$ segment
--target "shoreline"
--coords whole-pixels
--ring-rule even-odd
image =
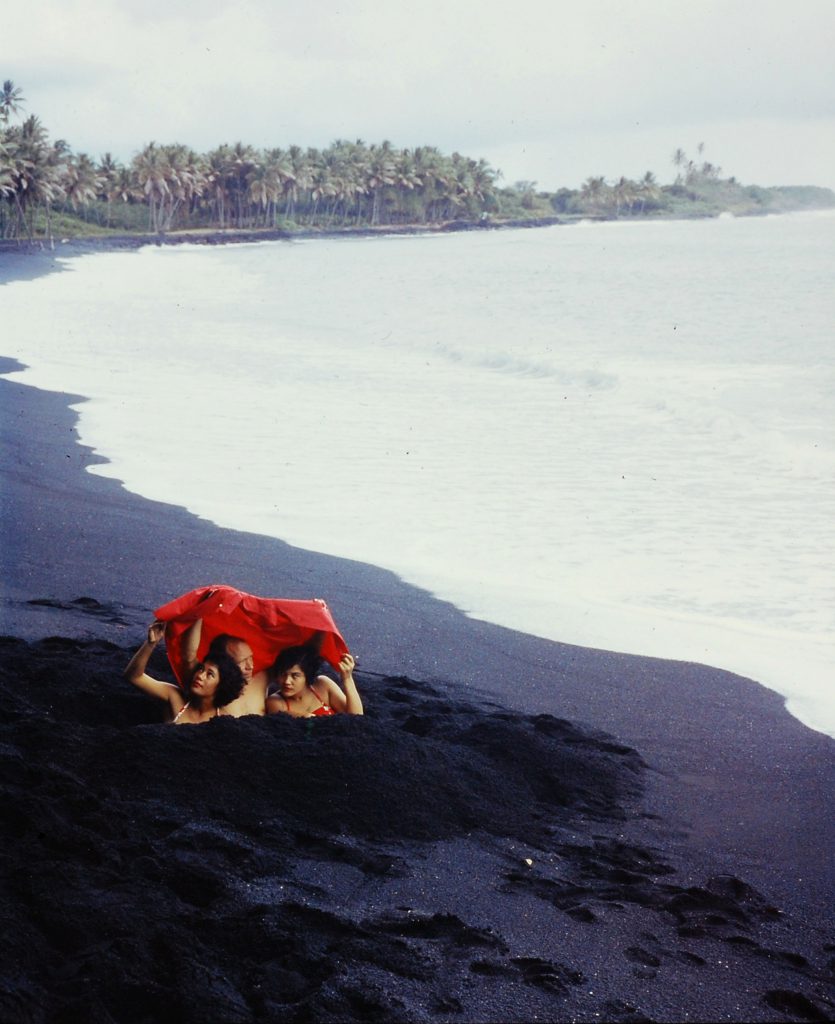
[[[605,611],[601,616],[591,604],[585,617],[596,626],[587,630],[566,628],[572,612],[552,614],[544,625],[507,614],[501,602],[488,608],[480,604],[481,613],[494,623],[579,646],[586,646],[663,660],[696,661],[705,666],[754,680],[775,693],[791,708],[793,701],[802,705],[805,695],[794,690],[798,659],[806,666],[808,687],[825,671],[825,660],[812,652],[811,661],[805,657],[806,650],[800,643],[783,665],[775,640],[768,656],[770,635],[758,641],[754,657],[740,657],[738,652],[746,650],[746,628],[754,632],[759,627],[748,621],[734,623],[735,641],[725,641],[725,622],[712,623],[713,637],[708,630],[703,643],[693,643],[673,616],[667,617],[656,611],[649,631],[639,620],[630,619],[628,607],[622,622],[615,622],[615,629],[608,629]],[[4,261],[0,256],[0,286],[5,276],[16,276],[17,266],[32,271],[31,276],[54,269],[72,268],[71,260],[79,259],[88,252],[109,249],[111,240],[115,250],[136,249],[150,245],[187,245],[196,240],[199,245],[251,244],[261,240],[293,240],[283,232],[227,232],[218,236],[195,232],[181,233],[167,240],[145,242],[145,238],[88,239],[90,249],[77,248],[69,241],[65,252],[30,254],[23,259]],[[835,737],[828,707],[824,707],[821,715],[809,714],[808,707],[792,711],[806,726]],[[365,552],[371,562],[405,572],[408,578],[432,591],[439,592],[433,580],[410,573],[409,566]],[[332,238],[344,235],[398,237],[388,228],[325,232],[309,231],[303,233],[305,237],[319,236]],[[451,600],[463,608],[471,608],[466,595],[440,590],[441,600]],[[297,533],[289,541],[299,545],[309,543],[319,551],[320,539]],[[324,549],[351,558],[351,546],[341,549],[325,544]],[[142,476],[133,475],[130,486],[142,494]],[[415,233],[415,225],[402,228],[401,234]],[[436,226],[428,226],[423,231],[437,235]],[[181,495],[170,493],[167,500],[176,501]],[[548,629],[552,622],[558,623],[560,631]],[[792,649],[791,641],[782,641],[785,649]],[[774,674],[774,663],[781,664],[781,670]],[[816,708],[813,694],[810,702],[813,712]],[[654,643],[655,635],[664,639],[661,643]],[[244,529],[254,528],[244,519]],[[69,256],[66,264],[61,261],[63,255]],[[478,224],[470,224],[469,228],[478,230]],[[679,620],[687,623],[686,615]]]
[[[66,853],[36,850],[51,878],[82,853],[71,831],[84,825],[101,861],[124,856],[88,809],[92,799],[117,820],[160,804],[151,778],[140,791],[105,743],[141,751],[160,772],[173,762],[184,775],[210,767],[216,736],[230,758],[239,747],[250,758],[281,758],[281,743],[302,757],[282,722],[241,720],[217,730],[168,731],[137,725],[145,706],[115,674],[141,638],[152,607],[197,585],[224,582],[264,596],[324,597],[349,644],[357,653],[370,722],[340,724],[358,763],[327,762],[330,774],[312,776],[325,791],[341,771],[356,795],[356,809],[334,804],[343,833],[329,836],[327,812],[317,813],[302,843],[283,832],[277,847],[225,805],[213,829],[237,829],[235,842],[249,844],[247,886],[264,886],[266,859],[284,856],[293,867],[293,898],[271,893],[305,936],[353,934],[343,953],[389,1019],[420,1019],[429,1011],[449,1020],[505,1019],[510,1012],[556,1019],[728,1019],[789,1020],[827,1013],[824,939],[833,884],[835,742],[792,719],[779,696],[749,680],[710,668],[560,644],[481,622],[375,566],[309,552],[266,537],[222,529],[178,508],[130,494],[119,481],[85,471],[101,459],[78,442],[71,396],[0,379],[3,625],[15,661],[6,692],[13,711],[7,738],[26,765],[33,753],[74,744],[56,763],[68,777],[95,752],[113,773],[109,790],[68,796],[60,776],[36,791],[38,814],[66,816]],[[601,766],[626,788],[594,817],[586,808],[568,819],[540,794],[521,799],[517,819],[488,817],[503,772],[517,784],[553,769],[550,759],[566,748],[609,759]],[[410,798],[428,817],[420,843],[386,800],[411,773],[427,772],[419,738],[450,735],[449,748],[431,747],[451,788],[434,809],[451,831],[432,821],[435,778]],[[153,873],[143,884],[152,897],[138,933],[152,935],[155,914],[166,913],[166,929],[186,942],[214,921],[236,927],[243,899],[238,889],[190,911],[185,924],[159,908],[163,884]],[[379,978],[406,943],[411,958],[441,956],[456,981],[398,976],[394,990],[379,989]],[[179,793],[165,838],[182,858],[183,836],[220,811]],[[192,846],[217,888],[232,869],[223,845]],[[517,778],[514,764],[545,726],[561,739]],[[23,921],[32,930],[48,911],[24,885]],[[104,739],[84,724],[84,708],[60,703],[77,691],[95,709]],[[332,982],[343,994],[332,1019],[362,1019],[369,1013]],[[489,750],[495,777],[467,775],[466,761]],[[565,901],[555,879],[570,868],[573,889],[585,887],[584,902]],[[384,828],[370,808],[381,802],[392,826],[374,841],[362,830]],[[328,995],[316,988],[311,1013],[329,1020]],[[81,928],[74,910],[59,901],[64,929]],[[154,977],[147,951],[139,955],[143,983]],[[26,846],[9,870],[31,870]],[[495,737],[494,746],[469,748],[472,736]],[[361,954],[373,932],[383,954]],[[555,834],[541,834],[543,817],[561,823]],[[107,912],[101,898],[84,889],[99,915]],[[16,908],[23,897],[10,888],[4,902]],[[304,818],[304,809],[281,805],[283,814]],[[61,929],[55,920],[32,947]],[[215,937],[203,950],[210,960],[221,941]],[[456,805],[470,832],[456,829]],[[282,1019],[280,1012],[264,1010],[260,1019]],[[329,892],[338,878],[348,892]],[[640,777],[640,794],[626,785]]]
[[[466,691],[538,713],[561,713],[585,725],[606,730],[625,742],[641,744],[661,770],[704,768],[703,745],[729,745],[756,719],[765,715],[769,736],[758,743],[766,760],[779,732],[786,752],[796,740],[835,755],[834,739],[804,725],[786,710],[783,697],[755,681],[718,668],[560,643],[468,617],[464,612],[384,569],[347,558],[307,551],[270,537],[222,528],[183,509],[128,493],[120,480],[88,473],[87,467],[107,461],[77,440],[77,413],[69,406],[81,397],[46,391],[0,378],[0,404],[5,422],[2,439],[6,466],[14,465],[14,450],[34,449],[24,464],[27,481],[22,506],[19,474],[3,470],[5,504],[13,504],[18,515],[3,515],[4,620],[16,635],[31,641],[49,636],[54,621],[81,638],[101,637],[121,643],[128,627],[141,637],[150,610],[162,602],[203,583],[224,582],[264,596],[325,597],[350,646],[359,651],[374,650],[373,663],[366,653],[363,666],[382,675],[408,674],[432,682],[442,679]],[[107,600],[120,611],[112,620],[74,605],[84,575],[91,590],[107,589]],[[163,580],[158,569],[146,580],[118,572],[120,565],[152,565],[160,536],[175,544],[176,558],[167,553]],[[509,692],[505,679],[513,679],[518,656],[529,674],[524,692]],[[765,793],[771,786],[748,769],[739,777]],[[36,499],[55,496],[63,503],[51,512],[38,508]],[[32,419],[48,427],[30,438],[26,426]],[[460,655],[451,665],[435,651],[439,649]],[[51,548],[63,551],[63,566],[53,564]],[[702,717],[690,720],[695,694]],[[126,538],[132,546],[123,553],[117,544]],[[10,360],[0,360],[0,372],[9,372]],[[14,409],[36,409],[34,417]],[[100,536],[108,540],[102,554]]]
[[[785,696],[752,679],[715,666],[558,642],[469,616],[454,605],[402,579],[393,571],[346,557],[305,550],[279,539],[220,527],[178,506],[167,505],[127,491],[121,480],[87,473],[87,467],[109,461],[79,442],[76,427],[78,415],[70,406],[86,397],[46,391],[0,378],[0,395],[6,386],[22,394],[38,394],[38,402],[65,404],[68,422],[59,432],[73,441],[63,461],[48,453],[57,479],[69,468],[75,502],[92,530],[97,525],[90,505],[106,493],[109,501],[139,506],[145,519],[174,514],[177,534],[185,531],[193,545],[199,535],[204,549],[224,548],[232,537],[237,551],[251,547],[256,554],[243,573],[234,557],[223,558],[219,569],[196,575],[192,566],[180,559],[169,589],[142,589],[147,610],[196,586],[224,582],[261,596],[325,597],[351,646],[363,650],[373,626],[367,615],[356,614],[349,601],[359,592],[383,619],[392,616],[392,605],[398,605],[397,626],[403,636],[388,631],[372,665],[365,658],[365,667],[382,675],[408,674],[431,681],[443,680],[493,699],[509,700],[519,710],[564,714],[583,724],[609,731],[625,742],[644,745],[663,770],[702,767],[701,744],[728,744],[763,711],[798,737],[808,733],[834,753],[835,740],[789,714]],[[45,604],[24,611],[17,635],[29,640],[47,637],[46,624],[59,609],[82,627],[80,636],[89,637],[90,617],[72,606],[80,595],[63,592],[49,615],[43,611],[53,599],[46,588]],[[430,623],[431,636],[445,649],[455,650],[458,637],[467,635],[467,648],[453,672],[430,650],[417,646],[411,616]],[[24,530],[17,541],[4,537],[4,555],[13,561],[3,574],[7,581],[20,576],[14,560],[30,544]],[[93,560],[98,542],[88,534],[76,551],[73,569],[78,574]],[[530,674],[524,694],[509,695],[504,680],[514,678],[518,653]],[[290,591],[272,586],[268,564],[284,567],[293,566]],[[745,792],[751,783],[758,799],[768,790],[767,780],[757,780],[746,766],[741,775]],[[131,606],[137,592],[119,585],[107,602]],[[713,781],[699,794],[701,818],[711,815]],[[63,513],[61,549],[71,553],[77,545]],[[691,724],[692,691],[697,691],[707,718]],[[630,681],[630,708],[623,707],[620,676]],[[137,565],[152,560],[152,545],[140,544]],[[0,374],[19,368],[21,364],[0,355]],[[117,518],[110,526],[117,547],[123,528]],[[125,631],[104,629],[106,639],[121,641]],[[197,565],[215,564],[192,547]],[[49,560],[42,567],[47,581],[55,575]],[[555,675],[562,687],[556,706],[553,693]],[[305,578],[316,582],[312,589],[298,588]],[[142,634],[142,618],[132,617],[133,626]],[[39,558],[26,553],[22,559],[32,566]],[[581,676],[585,673],[593,687],[583,686]],[[37,532],[48,532],[52,525],[47,521]],[[664,708],[664,719],[657,719],[656,708]],[[334,607],[335,593],[346,603]],[[770,746],[762,743],[764,759]]]
[[[520,218],[497,222],[484,222],[460,220],[433,224],[420,224],[315,228],[302,228],[295,230],[259,228],[193,229],[166,232],[160,234],[118,233],[102,235],[82,235],[53,240],[53,244],[46,238],[27,240],[0,240],[0,254],[20,254],[70,252],[73,256],[93,251],[115,251],[136,249],[151,245],[160,246],[173,246],[181,244],[214,245],[250,243],[260,241],[289,241],[322,238],[408,236],[519,228],[547,227],[575,222],[557,215],[544,218]]]
[[[214,228],[173,230],[158,234],[129,232],[95,235],[78,235],[50,240],[46,238],[7,240],[0,239],[0,259],[5,255],[81,255],[91,252],[123,251],[152,246],[247,244],[262,241],[299,241],[317,239],[396,237],[539,228],[559,226],[568,227],[582,223],[654,223],[701,220],[715,220],[728,215],[740,218],[833,212],[833,206],[775,212],[755,211],[740,213],[695,211],[690,214],[667,214],[621,217],[604,214],[556,214],[549,216],[478,221],[462,219],[428,224],[402,224],[299,228],[294,230],[275,228]]]

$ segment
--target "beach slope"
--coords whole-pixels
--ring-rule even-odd
[[[294,549],[277,540],[220,529],[185,511],[131,495],[116,481],[86,472],[99,458],[78,443],[72,399],[0,379],[2,598],[2,904],[4,918],[0,1018],[10,1021],[557,1020],[819,1020],[834,1019],[832,922],[835,742],[790,718],[779,697],[752,682],[715,669],[556,644],[476,621],[380,568]],[[268,596],[325,598],[359,662],[366,717],[307,722],[284,719],[222,719],[192,730],[160,727],[154,706],[120,679],[121,668],[141,641],[153,608],[192,587],[219,582]]]

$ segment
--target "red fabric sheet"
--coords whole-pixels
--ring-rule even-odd
[[[225,585],[199,587],[156,609],[155,618],[166,623],[165,637],[168,657],[177,679],[183,684],[186,675],[180,648],[182,635],[195,620],[203,619],[201,640],[198,650],[198,659],[204,657],[213,638],[224,633],[244,639],[253,648],[254,672],[270,667],[280,650],[309,641],[318,635],[320,652],[323,658],[336,668],[348,649],[332,618],[325,602],[321,600],[292,600],[254,596]]]

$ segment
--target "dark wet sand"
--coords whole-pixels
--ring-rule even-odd
[[[71,399],[0,379],[2,618],[3,906],[1,1019],[5,1021],[562,1020],[823,1020],[835,1018],[833,908],[835,742],[791,719],[778,696],[748,680],[698,665],[631,657],[557,644],[479,622],[373,566],[303,551],[271,539],[217,528],[177,508],[145,500],[85,469],[100,460],[77,442]],[[157,726],[155,706],[119,678],[157,605],[197,585],[223,582],[264,596],[324,597],[359,661],[366,718],[318,722],[225,718],[196,729]]]

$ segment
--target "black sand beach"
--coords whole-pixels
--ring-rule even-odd
[[[643,1021],[835,1020],[833,918],[835,742],[789,717],[779,697],[751,681],[715,669],[556,644],[480,622],[373,566],[303,551],[271,539],[217,528],[185,511],[131,495],[118,482],[86,472],[99,458],[78,443],[71,396],[46,393],[0,378],[2,570],[2,906],[4,915],[0,1021]],[[194,587],[216,582],[271,597],[324,597],[359,662],[366,717],[307,722],[282,719],[221,719],[198,728],[169,729],[158,724],[155,706],[119,678],[155,607]],[[47,256],[4,258],[6,279],[50,270]]]

